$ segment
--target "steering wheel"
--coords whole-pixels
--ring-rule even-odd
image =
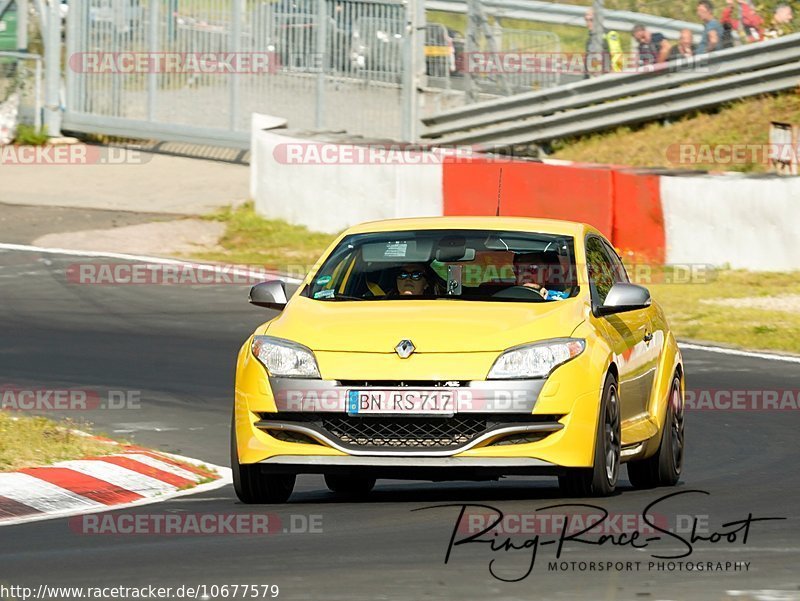
[[[545,300],[537,290],[530,287],[520,285],[516,285],[504,289],[492,295],[493,298],[519,299],[534,302],[545,302]]]

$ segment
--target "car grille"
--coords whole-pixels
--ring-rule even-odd
[[[384,418],[370,419],[343,417],[323,420],[323,428],[345,443],[360,446],[437,448],[463,445],[486,430],[486,419],[457,416],[452,418],[438,419]]]
[[[444,449],[461,447],[487,431],[502,426],[535,423],[555,423],[561,416],[552,415],[531,415],[465,414],[448,417],[427,416],[423,417],[360,417],[339,413],[298,413],[280,412],[261,414],[262,421],[257,425],[268,430],[270,421],[295,422],[313,429],[347,446],[362,449]],[[519,439],[516,443],[531,442],[544,437],[544,432],[541,436]],[[514,444],[510,440],[504,444]]]

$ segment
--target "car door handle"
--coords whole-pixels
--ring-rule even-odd
[[[644,335],[644,341],[649,343],[653,338],[653,334],[649,331],[646,331]]]

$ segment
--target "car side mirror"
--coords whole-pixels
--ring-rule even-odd
[[[626,283],[618,283],[613,285],[606,298],[604,303],[595,311],[599,315],[607,315],[648,308],[651,304],[651,297],[647,288],[638,285]]]
[[[281,311],[288,304],[284,282],[279,280],[273,280],[267,282],[259,283],[251,288],[249,294],[249,302],[254,305]]]

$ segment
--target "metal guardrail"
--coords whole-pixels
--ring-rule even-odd
[[[583,26],[585,12],[588,6],[561,4],[536,0],[483,0],[484,9],[494,16],[564,25]],[[603,23],[606,29],[615,30],[630,31],[636,23],[641,23],[654,32],[658,32],[670,37],[677,37],[681,29],[689,29],[695,34],[702,34],[703,27],[699,24],[636,12],[615,10],[605,10],[603,14]],[[427,0],[424,7],[428,10],[462,13],[466,14],[467,6],[464,0]]]
[[[663,69],[642,73],[612,74],[546,90],[483,102],[437,114],[422,120],[427,127],[422,137],[436,138],[436,144],[482,144],[495,149],[516,144],[534,143],[558,137],[572,136],[711,106],[737,98],[790,88],[800,83],[800,57],[797,52],[800,34],[790,36],[722,51],[700,57],[705,60],[702,69],[695,65],[682,67],[668,63]]]

